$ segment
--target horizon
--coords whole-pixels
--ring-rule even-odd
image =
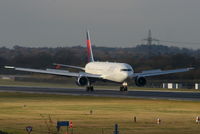
[[[54,47],[50,46],[51,47],[47,46],[28,46],[18,45],[14,45],[16,46],[8,47],[4,46],[0,46],[0,48],[13,49],[15,49],[15,47],[29,48],[32,49],[30,48],[36,49],[45,48],[49,49],[64,48],[76,48],[80,47],[83,48],[87,48],[87,46],[86,45],[82,45],[68,46],[58,46]],[[118,46],[120,47],[104,46],[100,46],[92,45],[93,48],[106,48],[110,49],[108,48],[115,49],[130,49],[128,48],[132,49],[133,47],[133,49],[141,46],[145,47],[149,47],[148,45],[144,44],[139,44],[135,46],[125,47]],[[184,49],[185,49],[193,51],[199,51],[200,49],[200,48],[196,49],[183,47],[171,46],[160,44],[152,44],[151,47],[159,47],[157,46],[172,48],[181,49],[179,50]]]

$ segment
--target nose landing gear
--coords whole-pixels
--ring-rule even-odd
[[[128,83],[127,82],[123,82],[122,86],[120,86],[120,91],[123,92],[127,92],[128,90]]]

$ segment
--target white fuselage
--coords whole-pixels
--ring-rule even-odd
[[[91,62],[87,64],[86,64],[85,68],[85,72],[88,73],[99,75],[101,75],[103,79],[112,81],[117,82],[122,82],[127,81],[125,80],[132,76],[134,72],[131,66],[127,64],[123,63],[106,62]]]

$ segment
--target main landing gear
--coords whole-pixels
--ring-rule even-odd
[[[94,90],[93,86],[87,86],[86,89],[87,92],[93,92]]]
[[[123,92],[127,92],[128,90],[128,86],[127,82],[125,82],[121,85],[123,86],[120,86],[120,91]]]

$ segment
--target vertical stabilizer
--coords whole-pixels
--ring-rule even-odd
[[[88,62],[94,62],[93,54],[92,49],[90,37],[89,31],[87,31],[86,33],[87,39],[87,43],[86,41],[87,45],[87,49],[88,57]]]

